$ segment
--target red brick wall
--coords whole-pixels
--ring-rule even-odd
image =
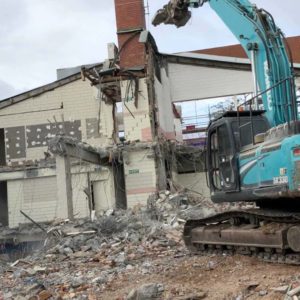
[[[138,66],[145,66],[145,45],[139,42],[139,33],[135,32],[121,33],[128,30],[132,31],[140,29],[145,29],[146,27],[144,8],[144,0],[115,0],[115,7],[116,19],[118,36],[118,40],[120,55],[120,64],[121,68],[128,68]]]

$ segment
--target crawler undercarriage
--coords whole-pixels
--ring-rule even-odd
[[[246,255],[254,256],[265,261],[278,263],[295,264],[300,265],[300,213],[295,213],[270,210],[254,209],[249,210],[238,210],[221,213],[202,219],[187,221],[184,230],[184,240],[187,247],[194,253],[225,253],[232,254],[236,253]]]

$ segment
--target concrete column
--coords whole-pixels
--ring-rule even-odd
[[[57,188],[58,204],[59,202],[57,213],[58,211],[58,217],[65,218],[67,214],[67,216],[70,220],[74,220],[73,207],[72,190],[71,173],[70,164],[70,160],[69,156],[62,156],[56,155],[56,172],[57,184]]]

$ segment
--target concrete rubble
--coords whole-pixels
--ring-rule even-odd
[[[184,191],[175,193],[164,191],[150,197],[147,207],[138,207],[128,210],[110,210],[94,220],[84,219],[74,221],[64,220],[56,220],[44,227],[48,233],[43,240],[42,247],[33,251],[30,255],[6,262],[3,256],[0,260],[0,299],[109,299],[124,300],[173,299],[177,300],[200,299],[249,299],[278,299],[274,295],[288,299],[300,299],[300,283],[294,276],[277,282],[270,282],[268,286],[262,283],[268,278],[264,274],[262,280],[239,276],[236,283],[231,285],[238,290],[228,298],[219,297],[227,290],[211,293],[210,284],[202,285],[198,282],[207,275],[216,283],[218,278],[230,278],[229,274],[239,272],[244,258],[240,261],[235,258],[210,255],[206,257],[190,256],[182,241],[182,231],[184,223],[187,218],[206,215],[228,207],[215,207],[212,203],[201,196]],[[39,229],[25,225],[22,231],[36,233]],[[10,233],[20,231],[20,229],[9,229]],[[196,286],[189,285],[194,279]],[[225,271],[226,266],[231,271]]]
[[[149,300],[154,299],[161,298],[162,294],[164,290],[164,286],[161,284],[146,284],[137,289],[134,289],[127,295],[126,300]]]
[[[158,196],[154,195],[150,196],[148,200],[148,208],[154,218],[165,224],[171,225],[172,227],[176,227],[185,222],[186,219],[199,217],[200,218],[212,214],[218,211],[218,208],[212,202],[201,195],[186,191],[171,193],[168,191],[160,192]]]
[[[182,226],[175,226],[172,222],[168,225],[154,218],[151,209],[138,207],[132,210],[122,211],[109,210],[101,217],[93,221],[85,219],[72,222],[60,220],[56,220],[47,227],[48,234],[43,247],[29,256],[11,263],[1,262],[0,268],[1,276],[0,288],[3,299],[36,299],[30,297],[40,297],[37,299],[45,299],[61,297],[61,299],[83,299],[85,295],[96,294],[100,295],[107,285],[111,283],[116,277],[136,269],[142,275],[152,272],[151,258],[156,257],[173,256],[187,254],[181,239],[181,232]],[[153,299],[146,294],[154,294],[158,295],[163,292],[163,287],[158,284],[157,288],[149,286],[142,290],[132,291],[127,299]]]

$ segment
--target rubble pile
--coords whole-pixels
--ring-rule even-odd
[[[242,293],[236,297],[236,300],[240,300],[252,297],[256,295],[259,299],[265,296],[269,299],[299,300],[300,298],[300,290],[299,279],[293,278],[286,278],[279,280],[279,285],[275,287],[265,285],[263,281],[262,282],[254,281],[249,281],[249,277],[248,279],[247,276],[239,279],[239,284],[242,288]],[[264,279],[266,279],[267,275],[263,275]]]
[[[268,285],[263,282],[266,281],[265,268],[260,268],[256,261],[246,265],[247,258],[238,259],[226,255],[220,256],[189,256],[182,240],[182,232],[185,221],[190,218],[199,218],[224,210],[235,209],[236,205],[216,206],[207,199],[197,194],[186,192],[171,193],[166,190],[150,197],[146,207],[138,207],[128,210],[109,210],[94,220],[84,219],[74,221],[64,220],[56,220],[50,224],[35,227],[25,226],[19,232],[40,234],[44,237],[42,248],[36,249],[30,255],[11,262],[5,261],[0,257],[0,299],[89,299],[141,300],[160,299],[177,300],[200,299],[246,299],[248,295],[256,296],[260,299],[275,299],[274,295],[286,296],[286,299],[300,299],[300,290],[294,277],[281,277],[285,280],[275,280],[274,276],[270,276]],[[258,282],[254,272],[262,272],[260,284],[256,284],[254,289],[252,282]],[[253,278],[241,281],[245,273],[253,274]],[[18,234],[18,229],[8,229],[2,232]],[[218,285],[222,280],[229,281],[223,286]],[[251,286],[244,291],[244,285],[250,282]],[[277,270],[273,269],[273,274],[277,274]],[[247,268],[254,268],[250,273]],[[294,281],[294,285],[287,285]],[[228,298],[222,296],[226,293]]]
[[[220,210],[220,208],[212,203],[210,199],[208,199],[201,195],[186,191],[174,193],[170,193],[169,191],[160,192],[158,196],[156,194],[149,197],[148,202],[148,209],[151,213],[153,218],[155,218],[159,221],[176,228],[182,224],[184,224],[185,220],[192,218],[202,218],[214,213]]]
[[[1,274],[0,289],[3,299],[48,299],[52,297],[56,299],[86,299],[92,295],[99,299],[102,291],[115,279],[133,270],[139,272],[141,276],[151,272],[152,265],[150,260],[158,257],[182,255],[186,252],[181,239],[181,231],[170,226],[166,226],[160,222],[151,219],[146,209],[140,209],[137,211],[133,210],[123,211],[110,211],[105,215],[94,221],[86,220],[80,220],[73,222],[57,222],[48,229],[48,236],[42,249],[23,259],[18,260],[0,269]],[[129,299],[134,299],[132,295]]]

